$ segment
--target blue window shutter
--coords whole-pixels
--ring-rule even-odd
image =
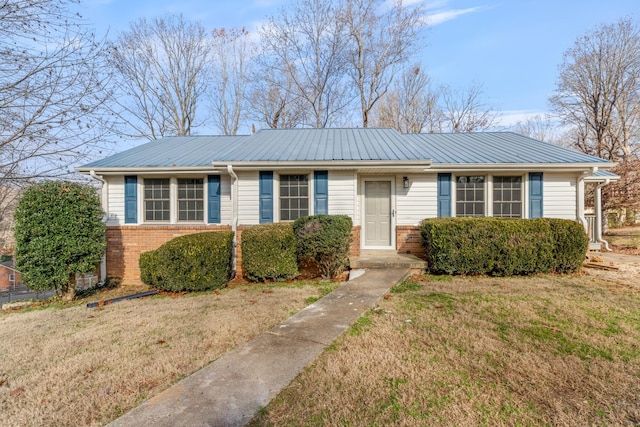
[[[137,219],[137,176],[124,176],[125,192],[125,224],[135,224],[138,222]]]
[[[273,222],[273,172],[269,171],[259,171],[259,223],[269,223]]]
[[[219,175],[208,175],[207,179],[208,191],[207,190],[208,196],[207,195],[208,202],[208,216],[207,223],[221,223],[221,179]]]
[[[439,173],[437,179],[437,189],[438,193],[437,202],[437,209],[438,217],[451,217],[451,206],[452,202],[451,193],[451,173]]]
[[[328,171],[314,171],[314,214],[328,214]]]
[[[529,218],[539,218],[543,217],[543,172],[530,172],[529,175],[529,203],[530,209],[529,214]]]

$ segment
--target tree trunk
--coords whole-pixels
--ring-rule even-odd
[[[73,301],[75,298],[75,293],[76,277],[75,273],[69,276],[69,280],[67,284],[63,287],[62,300],[65,301]]]

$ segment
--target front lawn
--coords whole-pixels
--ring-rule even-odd
[[[361,319],[252,421],[252,426],[399,425],[407,426],[552,425],[557,426],[602,425],[640,425],[640,292],[587,276],[567,277],[547,275],[521,278],[418,277],[397,286],[391,296]]]
[[[80,426],[103,425],[179,380],[211,362],[240,343],[262,333],[336,287],[338,283],[291,283],[242,285],[218,291],[173,297],[161,296],[122,302],[93,309],[86,309],[86,302],[121,296],[123,288],[129,288],[129,294],[144,289],[124,287],[94,295],[73,304],[53,304],[48,307],[0,314],[0,425],[31,426]]]

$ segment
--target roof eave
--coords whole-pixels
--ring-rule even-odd
[[[591,162],[587,163],[579,162],[562,162],[558,163],[468,163],[464,164],[456,163],[432,163],[431,170],[444,170],[453,172],[458,171],[477,171],[475,170],[488,171],[518,170],[553,171],[581,171],[590,170],[594,168],[607,170],[614,167],[616,163],[604,162]]]
[[[257,161],[246,162],[222,161],[213,163],[209,166],[195,166],[191,167],[177,166],[112,167],[85,166],[75,168],[78,173],[89,174],[93,170],[96,174],[111,175],[130,173],[155,174],[180,173],[208,173],[226,171],[228,165],[232,165],[235,170],[250,170],[273,169],[283,170],[308,169],[328,169],[326,170],[369,168],[386,169],[396,169],[400,168],[414,170],[423,170],[431,166],[431,160],[412,160],[408,161],[390,160],[344,161],[329,160],[331,161]]]
[[[422,170],[431,166],[432,160],[324,160],[322,161],[273,161],[219,162],[215,162],[213,166],[218,169],[226,169],[226,165],[231,164],[235,170],[255,170],[268,168],[272,168],[281,170],[294,169],[303,169],[318,168],[331,170],[340,169],[374,168],[385,169],[397,169],[397,167]]]
[[[156,166],[152,167],[147,166],[143,167],[76,167],[75,170],[80,173],[85,174],[90,174],[92,170],[99,175],[115,175],[144,173],[148,173],[152,174],[157,173],[161,174],[174,173],[208,173],[217,172],[211,167],[207,167],[199,166],[195,167],[163,166]]]

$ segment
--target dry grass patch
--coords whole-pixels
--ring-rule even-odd
[[[235,346],[263,332],[307,305],[309,300],[329,291],[332,285],[316,283],[291,284],[251,285],[222,290],[218,292],[176,297],[157,297],[123,302],[89,310],[84,305],[61,309],[55,307],[0,315],[0,424],[28,426],[53,425],[59,426],[102,425],[219,357]],[[118,295],[119,291],[113,290],[106,297]],[[91,300],[103,299],[92,295]]]
[[[606,234],[605,238],[612,246],[616,252],[640,255],[640,226],[626,226],[628,227],[616,228],[610,228]]]
[[[253,420],[252,425],[296,426],[301,425],[390,425],[413,426],[544,425],[565,426],[588,425],[640,425],[640,293],[631,289],[603,284],[599,279],[586,276],[542,276],[523,278],[459,278],[427,276],[413,279],[395,288],[393,295],[367,314]]]

